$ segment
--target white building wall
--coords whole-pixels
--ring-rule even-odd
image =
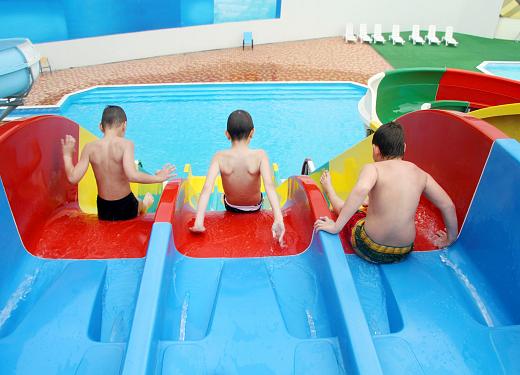
[[[495,38],[501,39],[516,40],[520,40],[520,19],[506,18],[500,18],[498,24],[495,34]]]
[[[47,56],[55,69],[60,69],[165,55],[198,51],[236,47],[241,45],[243,31],[253,31],[255,44],[300,40],[343,35],[346,22],[369,24],[369,33],[375,23],[381,23],[384,31],[390,31],[392,23],[400,24],[402,30],[410,30],[412,24],[419,23],[424,30],[430,24],[436,24],[440,30],[449,25],[453,26],[455,31],[487,37],[494,37],[502,0],[314,0],[282,0],[281,19],[229,23],[150,31],[38,44],[37,46],[42,55]]]

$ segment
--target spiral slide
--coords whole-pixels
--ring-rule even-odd
[[[12,39],[0,39],[0,121],[18,106],[23,104],[23,99],[28,94],[39,75],[40,64],[39,61],[40,57],[29,40],[21,38],[14,38]]]
[[[398,69],[377,74],[369,79],[367,92],[358,105],[361,116],[366,126],[374,131],[381,124],[395,119],[404,114],[424,108],[454,110],[462,112],[470,112],[492,107],[520,102],[520,82],[513,80],[479,73],[447,68],[411,68],[407,69]],[[513,115],[511,107],[498,107],[492,110],[493,117]],[[510,135],[511,125],[502,128],[503,121],[497,121],[496,125],[503,131]],[[506,122],[511,124],[511,116]],[[491,112],[485,116],[491,117]]]

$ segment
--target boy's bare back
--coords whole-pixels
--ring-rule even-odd
[[[262,150],[252,150],[248,148],[242,149],[231,149],[218,152],[215,157],[217,158],[223,186],[227,201],[232,204],[245,206],[258,204],[261,196],[261,169],[262,161],[265,157],[265,152]]]
[[[365,226],[367,233],[374,241],[391,246],[404,246],[413,242],[415,238],[415,214],[421,195],[425,189],[428,175],[414,164],[403,160],[394,159],[371,164],[375,170],[376,176],[376,182],[369,194],[369,203]]]
[[[132,142],[121,137],[113,137],[109,138],[104,138],[94,141],[86,146],[90,162],[93,168],[100,197],[106,200],[118,200],[128,195],[131,191],[128,177],[125,172],[125,151],[127,155],[133,148]],[[129,160],[134,168],[134,160]]]

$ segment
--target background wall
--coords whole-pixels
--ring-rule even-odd
[[[520,19],[506,18],[500,18],[495,34],[495,38],[501,39],[516,40],[520,40]]]
[[[434,1],[416,0],[281,0],[281,19],[228,23],[141,32],[61,42],[39,44],[38,48],[43,55],[48,56],[54,68],[58,69],[179,53],[235,47],[241,46],[243,31],[253,31],[255,44],[309,39],[343,35],[346,23],[368,23],[370,33],[374,23],[381,23],[384,31],[390,31],[392,23],[397,23],[401,25],[402,30],[410,30],[412,24],[419,23],[424,30],[430,24],[436,24],[441,31],[448,25],[454,26],[455,31],[493,38],[497,27],[502,0],[438,0]]]

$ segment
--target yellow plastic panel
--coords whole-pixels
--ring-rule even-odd
[[[373,162],[372,153],[372,134],[340,155],[330,161],[328,166],[331,176],[332,183],[337,193],[342,199],[346,199],[357,181],[361,169],[365,164]],[[318,186],[321,188],[319,181],[323,168],[320,168],[311,175],[312,179],[317,182]]]
[[[470,112],[469,114],[477,118],[482,119],[490,123],[511,137],[519,141],[520,141],[520,103],[513,103],[504,105],[489,107],[475,111]]]
[[[88,169],[85,175],[78,184],[78,200],[80,208],[83,212],[91,214],[97,214],[97,205],[96,201],[97,195],[97,186],[94,174],[91,166],[89,163]],[[97,137],[86,129],[79,127],[79,145],[80,155],[87,143],[89,143],[97,139]]]

